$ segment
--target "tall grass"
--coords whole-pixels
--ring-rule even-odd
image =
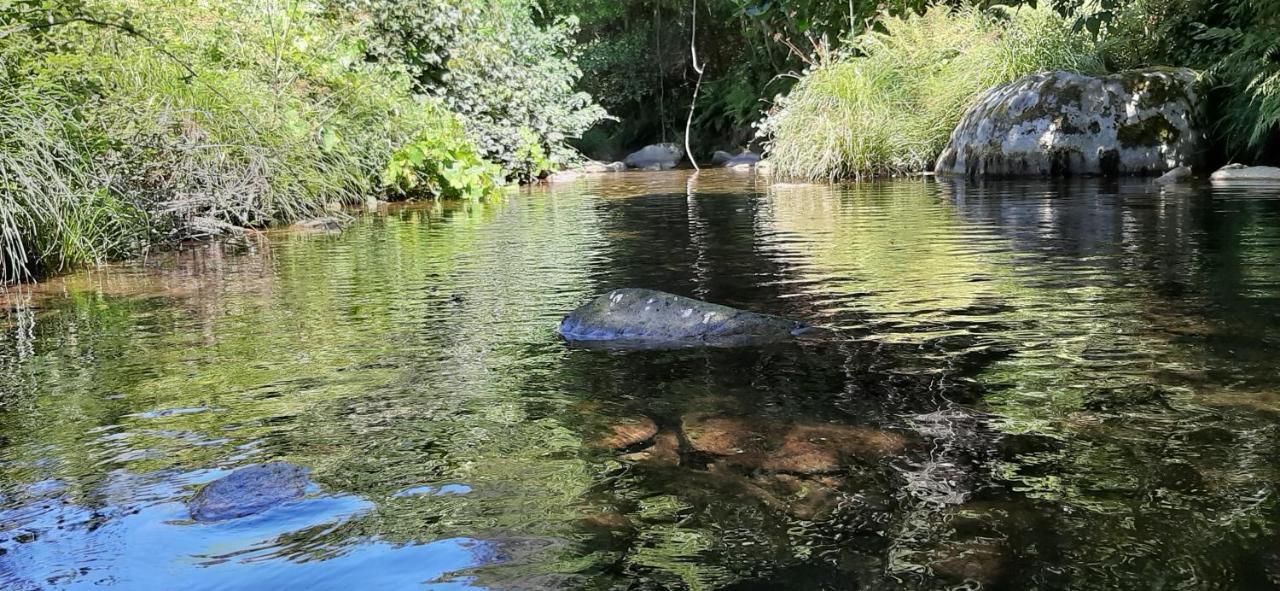
[[[140,208],[119,199],[105,188],[112,180],[91,160],[94,148],[81,123],[69,114],[74,107],[62,97],[30,92],[22,94],[0,91],[0,189],[4,194],[0,201],[0,281],[14,281],[22,278],[27,271],[39,265],[55,271],[69,265],[88,264],[135,250],[140,235],[145,236],[147,215]]]
[[[851,54],[830,56],[811,69],[761,126],[768,138],[767,151],[775,173],[788,179],[827,180],[903,173],[930,169],[964,111],[979,93],[988,88],[1040,70],[1061,69],[1082,72],[1100,72],[1103,68],[1097,49],[1089,38],[1072,31],[1071,24],[1050,10],[1033,8],[980,10],[971,6],[952,7],[937,5],[920,14],[901,16],[882,15],[874,27],[851,42]]]
[[[139,34],[77,22],[30,34],[11,34],[0,38],[0,184],[7,196],[0,205],[0,280],[10,281],[135,253],[152,243],[220,235],[317,214],[330,202],[358,202],[383,189],[379,178],[396,149],[424,137],[460,133],[452,115],[430,99],[414,98],[408,76],[393,65],[365,63],[362,41],[353,30],[308,3],[285,0],[180,0],[164,4],[143,0],[113,0],[90,6],[105,21],[126,13]]]

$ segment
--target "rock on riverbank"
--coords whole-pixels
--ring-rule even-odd
[[[628,167],[645,170],[667,170],[674,169],[683,158],[684,150],[679,146],[672,143],[650,145],[625,157],[624,162]]]
[[[1238,164],[1230,164],[1214,172],[1211,176],[1211,180],[1217,182],[1242,181],[1257,182],[1280,183],[1280,168],[1264,166],[1246,166]]]
[[[967,111],[936,163],[936,173],[975,176],[1047,176],[1159,174],[1181,166],[1198,165],[1204,146],[1196,72],[1183,68],[1151,68],[1095,77],[1060,71],[1033,74],[987,91]]]

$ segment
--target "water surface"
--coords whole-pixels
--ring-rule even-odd
[[[1255,187],[1158,188],[1144,180],[965,184],[901,179],[843,187],[775,185],[745,175],[676,173],[610,175],[479,204],[398,207],[361,217],[342,235],[272,233],[243,245],[207,246],[10,290],[4,296],[0,350],[0,587],[7,589],[928,589],[954,587],[1073,589],[1263,589],[1280,587],[1280,367],[1274,361],[1280,322],[1280,190]],[[823,325],[833,337],[819,342],[742,349],[610,352],[567,348],[553,332],[560,317],[595,294],[623,286],[654,288]],[[316,485],[306,498],[251,517],[210,524],[191,522],[184,502],[198,486],[243,465],[276,459],[309,467]],[[787,433],[858,433],[884,445],[842,457],[838,469],[782,469],[753,454],[708,453],[697,434],[709,424],[726,425],[769,454],[785,454]],[[655,448],[606,444],[612,425],[650,421],[660,430]],[[815,448],[839,445],[832,435],[801,442]]]

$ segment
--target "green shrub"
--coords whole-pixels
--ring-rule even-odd
[[[406,145],[393,153],[382,177],[384,185],[406,195],[425,193],[443,197],[477,199],[490,193],[502,182],[502,172],[499,166],[484,159],[478,154],[472,144],[459,136],[431,134]]]
[[[561,166],[576,159],[576,154],[567,147],[566,139],[578,137],[607,114],[587,94],[574,89],[581,74],[574,60],[572,36],[578,23],[573,17],[557,18],[543,26],[535,21],[538,5],[531,0],[330,0],[330,4],[364,28],[370,41],[366,52],[382,63],[403,64],[413,76],[419,90],[435,97],[461,117],[468,135],[486,157],[501,164],[507,174],[524,180],[538,175],[545,164],[530,160],[530,155],[543,154],[550,165]]]
[[[921,15],[882,16],[874,28],[851,41],[847,51],[829,58],[813,67],[761,125],[762,132],[768,137],[767,153],[777,175],[818,181],[929,170],[965,110],[982,90],[1040,70],[1061,69],[1088,73],[1103,70],[1096,47],[1086,36],[1072,31],[1071,23],[1047,9],[1024,8],[983,11],[973,7],[934,6]]]
[[[1221,109],[1219,130],[1230,156],[1260,157],[1280,133],[1280,3],[1270,0],[1235,0],[1227,3],[1218,22],[1197,23],[1199,31],[1196,40],[1203,44],[1201,51],[1216,58],[1207,65],[1206,76],[1211,83],[1226,91],[1227,99]]]

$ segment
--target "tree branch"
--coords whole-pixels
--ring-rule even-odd
[[[697,73],[698,77],[690,107],[685,129],[684,140],[686,154],[696,171],[701,170],[693,155],[690,146],[690,139],[691,127],[705,67],[705,63],[700,65],[696,50],[697,0],[692,0],[692,15],[690,47],[693,67]]]

